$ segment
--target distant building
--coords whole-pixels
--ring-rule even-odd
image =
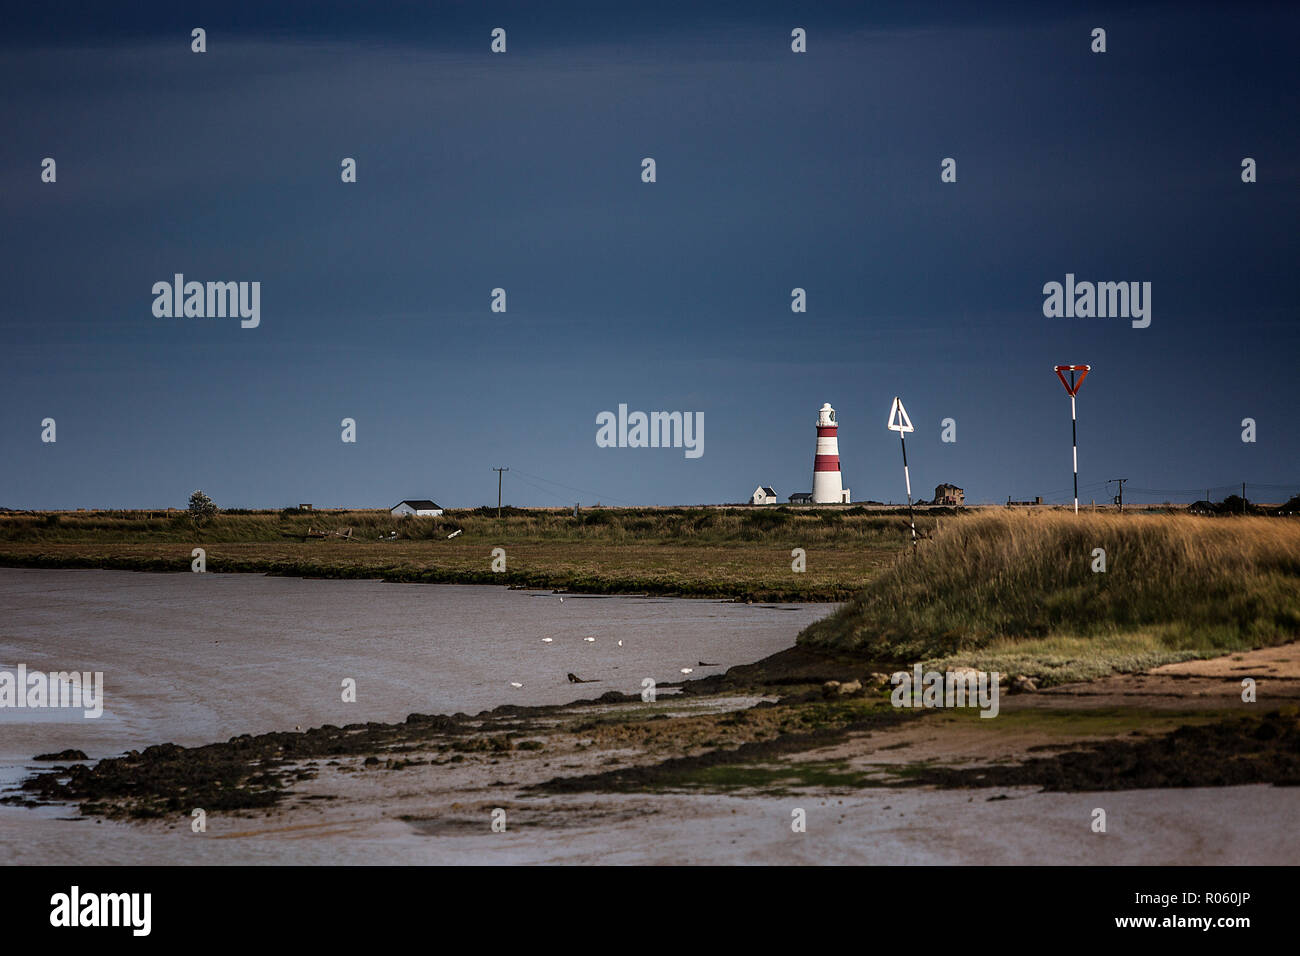
[[[813,497],[811,493],[796,493],[789,496],[789,502],[793,504],[809,504],[813,502]]]
[[[1018,506],[1026,506],[1041,505],[1043,504],[1043,500],[1042,496],[1036,496],[1033,501],[1012,501],[1009,496],[1007,503],[1007,507]]]
[[[297,506],[299,511],[313,511],[313,504],[309,503],[301,503]]]
[[[774,489],[768,486],[759,486],[751,496],[751,504],[755,505],[776,503],[778,499],[777,494]]]
[[[390,513],[394,516],[405,516],[409,515],[422,516],[441,516],[444,512],[434,501],[425,499],[418,500],[403,500],[391,509]]]
[[[964,505],[964,490],[952,484],[941,484],[936,487],[932,504],[936,505],[960,507]]]

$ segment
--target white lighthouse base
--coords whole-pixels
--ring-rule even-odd
[[[814,503],[826,504],[831,503],[843,503],[845,492],[842,486],[841,472],[821,471],[814,474],[812,493],[812,499]]]

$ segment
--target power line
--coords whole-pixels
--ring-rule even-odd
[[[1174,496],[1201,496],[1208,492],[1232,493],[1240,490],[1242,482],[1215,486],[1204,486],[1192,489],[1169,489],[1138,487],[1131,487],[1129,491],[1144,494],[1160,494]],[[1300,483],[1288,485],[1280,485],[1251,482],[1246,482],[1249,488],[1261,489],[1271,491],[1279,491],[1300,490]]]
[[[558,501],[562,501],[567,505],[568,499],[554,493],[554,492],[522,477],[516,470],[516,478],[520,481],[532,488]]]
[[[1065,488],[1063,489],[1054,489],[1040,493],[1045,500],[1071,496],[1072,488]],[[1107,483],[1103,481],[1099,481],[1080,485],[1079,489],[1081,493],[1100,491],[1104,489]]]
[[[1163,494],[1177,496],[1200,495],[1208,491],[1231,491],[1237,488],[1240,484],[1229,484],[1217,486],[1203,486],[1191,489],[1167,489],[1136,486],[1131,487],[1129,491],[1145,494]]]
[[[579,488],[571,486],[535,475],[516,469],[517,474],[525,475],[534,479],[540,481],[583,494],[593,495],[596,500],[607,500],[627,505],[632,506],[632,503],[612,496],[603,495],[590,489]]]

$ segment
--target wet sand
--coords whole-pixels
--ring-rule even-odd
[[[673,794],[551,798],[519,804],[506,800],[507,832],[492,833],[487,813],[464,813],[432,827],[402,820],[377,805],[280,816],[272,821],[213,820],[206,834],[193,834],[184,822],[173,826],[88,821],[62,825],[48,818],[26,821],[19,840],[8,840],[7,862],[18,864],[484,864],[935,864],[958,865],[1035,864],[1241,865],[1292,864],[1300,857],[1300,829],[1294,788],[1248,787],[1066,794],[1007,791],[1005,801],[959,791],[867,791],[843,796],[807,794],[792,797]],[[1100,806],[1108,812],[1108,833],[1091,833],[1092,810]],[[791,811],[797,807],[807,810],[807,833],[791,832]],[[448,811],[429,796],[423,810],[439,819]],[[76,827],[76,839],[69,839],[65,827]],[[13,824],[0,820],[0,834]]]

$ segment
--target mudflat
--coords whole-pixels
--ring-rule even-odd
[[[662,692],[653,704],[618,692],[564,706],[500,707],[472,716],[411,715],[406,721],[252,736],[192,749],[163,745],[99,764],[57,768],[27,781],[24,799],[43,806],[32,817],[46,821],[53,805],[110,821],[91,832],[146,855],[190,853],[206,861],[399,860],[437,862],[960,862],[961,848],[980,849],[982,862],[1285,862],[1300,848],[1296,828],[1274,825],[1300,812],[1300,648],[1292,644],[1006,697],[997,720],[980,720],[974,711],[905,711],[890,706],[887,687],[871,686],[869,671],[799,649]],[[868,678],[854,694],[826,696],[821,679]],[[206,833],[191,832],[190,807],[207,804]],[[1092,832],[1089,816],[1099,807],[1108,813],[1108,833]],[[807,834],[792,833],[788,822],[798,808],[810,819]],[[1242,674],[1256,680],[1257,703],[1242,701]],[[1250,861],[1233,858],[1241,840],[1254,841]]]

